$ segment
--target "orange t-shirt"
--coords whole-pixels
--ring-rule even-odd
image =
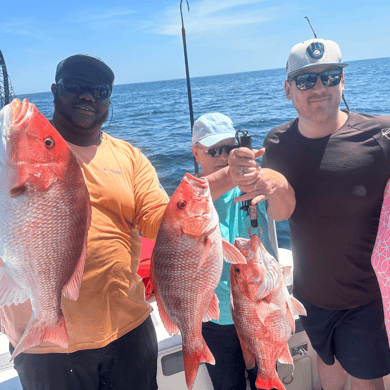
[[[136,148],[125,142],[103,133],[103,139],[99,146],[82,147],[68,144],[79,160],[90,195],[92,211],[91,226],[88,232],[87,254],[79,298],[75,301],[62,297],[62,305],[69,337],[69,347],[65,349],[53,344],[46,342],[27,350],[28,353],[69,353],[84,349],[93,349],[103,347],[140,325],[153,310],[144,297],[144,285],[141,278],[137,273],[140,260],[141,242],[138,231],[145,237],[155,240],[168,199],[159,182],[155,170],[147,158]],[[15,347],[22,335],[31,316],[31,305],[29,301],[18,305],[4,306],[1,311],[1,328]]]

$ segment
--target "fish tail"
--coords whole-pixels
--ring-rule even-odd
[[[282,390],[286,390],[284,386],[280,380],[278,376],[276,376],[272,379],[265,379],[261,378],[258,374],[255,384],[256,388],[260,389],[269,390],[273,389]]]
[[[38,345],[45,341],[53,343],[63,348],[67,348],[69,344],[69,339],[65,324],[65,319],[62,313],[55,324],[51,324],[49,325],[43,321],[36,318],[32,317],[29,323],[17,345],[11,357],[11,362],[19,354],[30,348]]]
[[[203,362],[215,365],[215,360],[212,354],[204,340],[202,338],[202,342],[201,346],[195,349],[190,352],[183,346],[183,356],[185,372],[185,376],[188,389],[191,389],[194,383],[200,363]]]

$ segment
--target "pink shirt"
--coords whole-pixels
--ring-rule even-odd
[[[371,260],[378,280],[381,292],[384,310],[385,322],[388,338],[390,341],[390,179],[386,185],[380,220],[377,235]]]

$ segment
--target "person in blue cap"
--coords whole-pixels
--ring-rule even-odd
[[[247,385],[245,364],[241,347],[233,321],[230,309],[230,264],[224,262],[221,279],[215,291],[219,301],[219,320],[213,320],[203,323],[202,334],[215,359],[215,365],[206,364],[213,386],[215,390],[245,390]],[[235,137],[236,131],[230,118],[220,113],[209,113],[201,116],[194,124],[191,149],[196,160],[200,164],[202,171],[200,176],[207,176],[228,166],[228,158],[231,151],[239,147]],[[250,218],[245,210],[240,209],[242,204],[233,200],[242,195],[241,189],[235,187],[214,201],[214,205],[219,216],[221,235],[233,245],[237,237],[248,238],[248,230],[251,226]],[[269,239],[266,205],[266,201],[257,203],[258,225],[258,231],[253,229],[253,233],[261,233],[261,240],[268,252],[275,256],[274,250]],[[247,376],[252,390],[256,390],[255,384],[257,373],[257,366],[247,372]]]

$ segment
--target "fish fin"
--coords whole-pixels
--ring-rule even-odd
[[[204,315],[203,318],[203,322],[206,322],[211,320],[212,319],[219,320],[219,301],[215,293],[213,293],[213,296],[211,300],[210,305],[207,311]]]
[[[237,331],[237,333],[240,343],[244,359],[247,370],[249,370],[255,367],[255,358],[254,356],[248,349],[238,333]]]
[[[302,303],[292,296],[291,297],[291,305],[293,314],[303,315],[305,316],[307,315],[306,310],[302,304]]]
[[[295,331],[295,319],[294,321],[292,310],[290,305],[287,301],[286,304],[286,315],[290,325],[293,334]]]
[[[292,270],[292,266],[284,266],[282,267],[283,271],[283,275],[286,286],[292,285],[293,283],[293,277]]]
[[[263,300],[259,303],[258,304],[256,309],[258,317],[262,323],[263,325],[265,320],[268,316],[270,314],[274,311],[276,310],[280,310],[280,309],[276,304],[272,303],[268,303]]]
[[[232,264],[247,264],[245,257],[242,254],[238,249],[223,238],[222,237],[222,242],[223,256],[225,261]]]
[[[169,335],[176,335],[179,331],[178,325],[174,323],[170,318],[166,312],[163,304],[159,295],[157,288],[155,286],[155,290],[154,288],[158,308],[159,314],[162,322],[165,328]]]
[[[268,378],[264,379],[260,377],[259,373],[258,373],[255,384],[256,388],[261,389],[271,390],[272,389],[282,390],[286,390],[284,386],[277,375],[275,373],[275,377],[271,379]]]
[[[293,361],[291,356],[290,351],[288,347],[288,344],[286,344],[283,348],[283,349],[279,357],[277,358],[280,363],[285,364],[290,364],[294,367]]]
[[[187,346],[183,342],[183,355],[185,376],[188,389],[192,389],[198,370],[200,362],[208,363],[213,365],[215,364],[215,360],[212,354],[204,340],[201,336],[196,348],[189,351]]]
[[[21,338],[16,346],[11,358],[12,361],[16,356],[30,348],[38,345],[46,341],[53,343],[63,348],[67,348],[69,344],[69,339],[65,323],[65,319],[62,312],[55,324],[48,325],[46,322],[42,321],[35,317],[33,312],[32,316]]]
[[[194,278],[203,265],[207,259],[209,255],[211,246],[211,240],[207,235],[204,240],[205,244],[205,246],[197,269],[193,277]]]
[[[0,307],[4,306],[8,306],[12,304],[16,305],[24,302],[29,299],[28,293],[15,282],[10,276],[4,267],[0,267]]]
[[[83,275],[86,255],[87,245],[87,233],[86,233],[83,246],[80,257],[77,264],[76,268],[68,282],[67,282],[63,288],[62,293],[65,297],[74,300],[78,299],[80,287]],[[90,220],[91,216],[89,210],[89,214],[87,214],[87,232],[90,225]]]
[[[86,245],[84,245],[81,256],[79,260],[75,270],[68,282],[67,282],[63,288],[62,293],[65,297],[74,300],[78,299],[81,282],[83,276],[85,261]]]

